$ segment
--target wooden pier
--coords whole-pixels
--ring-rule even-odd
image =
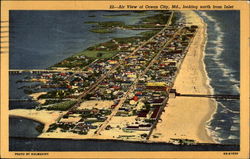
[[[63,73],[72,72],[74,73],[81,72],[83,71],[69,70],[57,70],[41,69],[10,69],[9,72],[10,74],[14,74],[29,73],[33,74],[48,73]]]
[[[186,94],[176,93],[176,96],[189,97],[197,97],[212,98],[224,100],[231,99],[236,100],[240,99],[240,95],[235,95],[219,94],[210,95],[202,94]]]

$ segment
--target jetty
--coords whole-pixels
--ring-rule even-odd
[[[58,70],[42,69],[10,69],[9,72],[10,74],[14,74],[29,73],[33,74],[46,73],[61,73],[72,72],[74,73],[81,72],[83,71],[71,70]]]

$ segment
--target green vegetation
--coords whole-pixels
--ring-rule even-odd
[[[84,51],[83,51],[79,53],[75,54],[79,56],[83,55],[91,58],[109,58],[113,56],[118,52],[116,51],[96,51],[86,50]]]
[[[91,32],[104,34],[107,33],[113,33],[115,30],[112,28],[119,27],[123,27],[127,26],[123,23],[125,22],[115,21],[107,21],[101,22],[89,21],[84,23],[90,24],[94,24],[96,25],[95,28],[90,30]]]
[[[166,24],[166,23],[170,16],[170,12],[164,12],[151,16],[143,18],[142,21],[145,23],[162,24]]]
[[[105,21],[103,22],[98,22],[99,27],[124,27],[125,25],[125,23],[120,21]]]
[[[72,57],[67,58],[60,62],[52,66],[53,67],[66,67],[70,69],[73,68],[78,68],[82,69],[85,66],[89,64],[95,60],[92,58],[84,58],[83,56],[83,58],[75,56],[70,56]]]
[[[41,104],[44,105],[42,106],[49,105],[57,103],[62,102],[62,100],[46,100],[45,103]]]
[[[55,123],[54,123],[50,125],[48,130],[46,131],[48,132],[52,132],[57,129],[58,125]]]
[[[38,97],[38,99],[53,98],[57,98],[61,99],[65,97],[71,93],[63,90],[55,90],[53,91],[47,92],[47,94],[43,94]]]
[[[177,20],[178,18],[179,20],[180,14],[181,13],[176,12],[173,14],[172,21],[171,20],[172,24],[175,24]]]
[[[118,38],[114,38],[114,40],[118,42],[120,44],[133,43],[135,41],[137,40],[135,39],[140,39],[140,37],[132,36],[134,37],[130,37]]]
[[[114,31],[114,30],[103,28],[99,28],[101,29],[91,29],[90,31],[94,33],[103,33],[101,34],[109,33],[113,33]]]
[[[77,101],[67,101],[63,102],[51,105],[46,108],[48,110],[54,110],[65,111],[71,108],[76,102]]]
[[[44,125],[42,124],[35,127],[35,128],[39,133],[43,133],[42,132],[44,128]]]
[[[116,15],[112,14],[107,14],[105,16],[105,14],[101,16],[107,17],[111,17],[124,16],[128,16],[132,14],[128,13],[124,13],[122,14],[114,14]]]
[[[87,24],[98,24],[98,22],[94,21],[87,21],[83,23]]]

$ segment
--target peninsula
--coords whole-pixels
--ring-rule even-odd
[[[137,37],[121,38],[116,38],[89,48],[56,64],[44,72],[39,70],[37,75],[27,81],[43,81],[39,88],[61,88],[51,91],[32,94],[33,98],[42,103],[35,109],[14,109],[9,111],[10,115],[33,119],[44,124],[43,132],[37,137],[42,138],[100,139],[105,139],[150,142],[164,142],[182,144],[210,143],[214,142],[206,130],[206,123],[215,111],[216,105],[212,99],[206,98],[187,98],[178,95],[183,94],[211,94],[203,60],[204,48],[206,40],[206,25],[200,17],[193,11],[182,11],[180,16],[184,17],[184,21],[178,21],[175,11],[164,11],[157,15],[144,19],[144,23],[137,26],[128,26],[121,23],[113,22],[115,26],[110,26],[105,23],[95,23],[97,32],[104,33],[109,32],[115,29],[143,29],[148,30]]]

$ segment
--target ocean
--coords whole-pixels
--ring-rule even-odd
[[[117,12],[101,11],[10,11],[10,69],[44,69],[70,56],[91,46],[111,39],[115,37],[127,37],[137,35],[140,31],[117,30],[115,33],[103,34],[98,34],[87,31],[92,28],[92,24],[86,24],[83,22],[92,21],[123,21],[127,24],[137,24],[141,18],[156,12],[150,11],[139,13],[124,11]],[[240,82],[239,83],[240,71],[240,16],[239,11],[199,11],[198,13],[207,24],[207,40],[204,61],[209,79],[209,83],[213,90],[214,94],[239,94]],[[10,126],[10,151],[22,150],[40,151],[47,150],[53,151],[60,150],[65,151],[69,150],[73,151],[100,150],[104,151],[109,150],[122,150],[129,151],[135,149],[147,151],[154,151],[199,150],[199,148],[178,147],[166,145],[163,149],[161,144],[152,144],[150,149],[150,145],[143,145],[136,143],[125,144],[122,142],[106,141],[108,142],[98,141],[51,140],[49,139],[42,140],[38,139],[20,138],[16,137],[23,137],[21,132],[15,134],[14,130],[20,125],[25,124],[26,128],[31,130],[24,132],[32,137],[39,135],[34,128],[38,123],[30,120],[28,121],[20,119],[11,119]],[[224,144],[239,144],[240,140],[240,123],[240,105],[239,100],[217,100],[217,109],[212,118],[207,124],[207,129],[216,142]],[[24,84],[15,82],[28,75],[10,75],[10,99],[28,98],[21,88]],[[9,109],[25,108],[27,109],[36,107],[36,103],[22,103],[10,102]],[[201,150],[235,150],[239,148],[238,146],[231,148],[226,147],[206,146],[200,149]],[[109,147],[112,143],[116,145],[111,149],[97,147],[93,145],[97,145],[103,144]],[[123,14],[129,13],[129,16],[101,16],[104,14],[108,15],[113,14]],[[55,145],[51,147],[45,146],[50,143]]]
[[[206,68],[207,73],[209,78],[209,82],[213,90],[214,95],[215,94],[238,95],[240,92],[240,28],[240,11],[208,11],[206,12],[198,12],[199,14],[207,24],[207,41],[205,51],[205,55],[204,60]],[[217,100],[217,110],[210,121],[208,123],[207,127],[212,136],[218,143],[231,144],[239,144],[240,140],[240,104],[239,100]]]

